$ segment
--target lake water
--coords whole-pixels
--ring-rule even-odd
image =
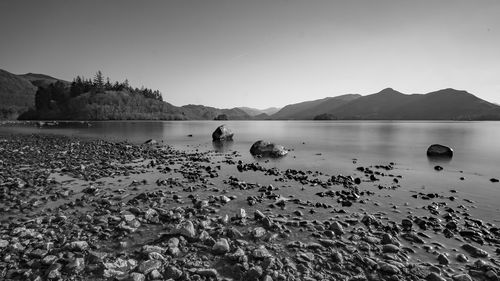
[[[254,159],[249,152],[251,144],[260,139],[267,140],[281,144],[292,150],[286,157],[266,163],[282,169],[293,168],[324,172],[330,174],[357,175],[355,167],[382,164],[395,163],[396,173],[403,175],[401,191],[447,192],[454,188],[472,200],[478,201],[478,212],[499,214],[500,184],[488,181],[493,177],[500,177],[500,122],[412,122],[390,121],[164,121],[113,121],[111,122],[92,122],[90,127],[78,125],[63,126],[47,128],[38,128],[34,126],[18,125],[0,126],[0,133],[10,132],[29,133],[48,133],[115,140],[125,140],[136,143],[141,143],[149,139],[156,139],[179,149],[208,151],[213,150],[229,152],[237,151],[241,154],[244,161],[266,161],[261,159]],[[438,143],[450,146],[454,149],[454,156],[451,161],[437,162],[426,157],[427,146]],[[221,148],[213,145],[210,135],[219,124],[226,124],[235,134],[234,141]],[[397,192],[390,195],[407,201],[408,193]],[[433,169],[436,164],[445,168],[439,173]]]

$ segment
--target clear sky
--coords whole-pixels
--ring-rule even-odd
[[[424,93],[448,87],[466,90],[488,101],[500,103],[500,1],[466,0],[364,0],[327,1],[305,0],[198,0],[118,1],[88,0],[84,1],[52,0],[1,0],[0,5],[0,68],[15,73],[42,73],[68,80],[79,74],[91,78],[98,68],[113,81],[128,78],[131,84],[161,90],[165,100],[175,105],[198,104],[221,107],[247,106],[261,108],[350,93],[371,94],[389,86],[404,93]]]

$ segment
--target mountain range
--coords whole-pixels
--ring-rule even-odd
[[[230,120],[301,120],[324,119],[355,120],[500,120],[500,106],[481,99],[466,91],[448,88],[424,94],[404,94],[391,88],[386,88],[379,92],[364,96],[357,94],[349,94],[292,104],[286,106],[280,109],[276,108],[269,108],[261,110],[247,107],[239,107],[228,109],[221,109],[200,105],[193,105],[175,106],[164,101],[149,100],[145,102],[139,101],[134,97],[133,102],[137,104],[147,104],[147,107],[159,112],[146,112],[143,107],[137,112],[120,117],[123,112],[118,111],[113,113],[112,117],[88,117],[87,115],[59,116],[53,117],[58,119],[87,118],[93,120],[122,119],[138,118],[145,119],[155,115],[154,119],[212,120],[223,114]],[[58,81],[67,87],[72,83],[48,75],[31,73],[18,75],[0,69],[0,119],[15,119],[21,114],[34,107],[36,90],[40,87],[45,87]],[[104,96],[92,98],[88,97],[93,103],[91,109],[95,112],[106,112],[112,110],[112,102]],[[122,92],[107,93],[109,97],[114,96],[126,101],[130,95]],[[78,107],[78,100],[74,100],[73,105]],[[130,106],[129,110],[138,110]],[[100,114],[99,116],[109,116]]]
[[[300,103],[285,106],[282,110],[271,116],[271,119],[311,119],[319,115],[328,116],[332,119],[349,120],[500,120],[500,106],[483,100],[467,92],[450,88],[424,94],[415,94],[407,95],[387,87],[380,92],[365,96],[355,95],[347,95]]]

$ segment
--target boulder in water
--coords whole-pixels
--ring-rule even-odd
[[[432,144],[427,150],[427,156],[432,157],[452,157],[453,155],[453,149],[449,147],[443,145],[437,144]]]
[[[158,142],[157,141],[153,139],[150,139],[146,141],[145,140],[144,144],[149,145],[156,145]]]
[[[234,134],[224,125],[222,125],[218,127],[217,128],[212,134],[212,137],[213,141],[232,140]]]
[[[283,146],[268,142],[266,141],[260,140],[256,142],[255,142],[250,149],[250,153],[255,156],[272,157],[276,158],[279,157],[285,156],[288,152]]]

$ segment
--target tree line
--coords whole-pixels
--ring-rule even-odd
[[[66,119],[73,120],[77,119],[84,120],[144,119],[186,119],[181,112],[177,112],[173,106],[164,102],[161,93],[157,90],[152,90],[144,87],[136,88],[130,86],[128,81],[111,83],[109,78],[105,79],[101,71],[97,71],[93,79],[87,79],[81,76],[76,76],[70,84],[59,81],[53,83],[46,87],[39,87],[35,97],[35,107],[22,114],[18,119],[52,119],[57,120]]]
[[[93,79],[85,79],[84,77],[78,76],[75,78],[73,80],[70,87],[70,93],[71,97],[76,97],[84,93],[90,92],[91,93],[105,93],[105,91],[127,91],[135,94],[139,94],[147,98],[163,101],[160,91],[156,90],[149,89],[144,87],[138,88],[134,88],[129,85],[128,79],[121,83],[117,81],[111,83],[108,76],[104,82],[104,77],[101,71],[99,69],[96,73]]]

